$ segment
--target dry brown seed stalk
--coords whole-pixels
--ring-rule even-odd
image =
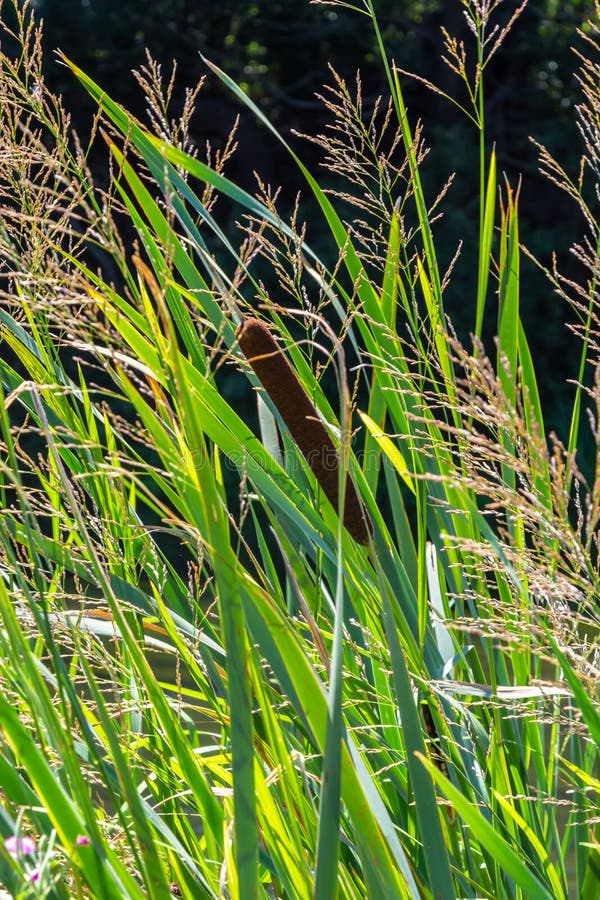
[[[268,395],[276,407],[328,499],[337,511],[338,505],[338,480],[340,460],[338,452],[315,407],[267,326],[257,318],[247,318],[238,329],[237,335],[240,347]],[[352,482],[348,480],[346,488],[343,525],[360,544],[368,544],[369,535],[362,506]]]

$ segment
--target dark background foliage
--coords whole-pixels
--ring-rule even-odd
[[[360,67],[365,97],[373,99],[387,89],[367,18],[340,8],[311,4],[306,0],[224,0],[220,3],[177,0],[36,0],[35,7],[45,20],[46,71],[49,85],[62,94],[78,132],[87,133],[92,112],[84,93],[52,55],[55,48],[62,49],[134,114],[144,117],[144,100],[130,70],[144,64],[146,46],[168,73],[171,61],[178,60],[178,97],[206,71],[200,53],[215,62],[244,87],[288,139],[292,132],[317,133],[324,125],[323,108],[313,95],[330,79],[328,62],[351,83]],[[488,137],[496,143],[499,170],[516,186],[521,176],[521,237],[546,264],[555,249],[567,271],[572,268],[567,247],[581,235],[581,226],[568,199],[547,183],[537,171],[537,151],[528,138],[532,135],[560,158],[568,172],[576,173],[580,149],[573,112],[578,101],[572,50],[576,28],[593,15],[593,3],[582,0],[532,0],[486,73]],[[424,168],[431,201],[452,170],[458,175],[443,207],[444,217],[437,234],[443,264],[450,261],[461,239],[464,248],[447,294],[447,308],[464,338],[472,327],[478,214],[477,133],[448,102],[408,79],[405,88],[411,117],[424,119],[426,140],[432,149]],[[389,52],[399,66],[430,79],[461,100],[461,83],[440,61],[442,26],[470,44],[459,0],[379,0],[375,7]],[[202,92],[194,126],[194,140],[222,147],[236,115],[240,112],[239,149],[227,173],[246,187],[254,186],[254,169],[271,185],[284,184],[289,203],[300,182],[284,151],[211,77]],[[578,353],[564,325],[567,311],[535,268],[524,260],[526,295],[522,297],[523,314],[540,370],[548,423],[564,434],[563,405],[571,388],[564,381],[575,376]],[[306,143],[301,154],[315,172],[319,167],[319,150]],[[519,3],[507,0],[500,7],[497,22],[506,22]]]

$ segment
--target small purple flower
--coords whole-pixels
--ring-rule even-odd
[[[21,856],[26,856],[32,854],[36,851],[36,845],[33,839],[25,836],[18,836],[14,835],[5,839],[4,844],[6,850],[15,859]]]
[[[79,847],[82,846],[90,846],[91,842],[88,836],[82,835],[78,835],[75,841],[75,845]]]
[[[40,870],[37,866],[28,873],[27,880],[32,883],[36,883],[40,877]]]

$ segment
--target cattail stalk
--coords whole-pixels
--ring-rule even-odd
[[[340,456],[312,401],[267,326],[260,320],[252,317],[245,320],[238,329],[237,336],[242,351],[283,420],[326,496],[336,510],[338,509]],[[366,515],[353,483],[349,478],[346,486],[343,523],[350,534],[360,543],[367,545],[369,538]]]

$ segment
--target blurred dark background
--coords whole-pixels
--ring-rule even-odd
[[[311,4],[306,0],[223,0],[217,3],[182,0],[37,0],[32,4],[45,21],[46,75],[49,86],[62,95],[75,127],[84,136],[89,130],[93,109],[82,89],[52,53],[58,47],[136,115],[144,119],[144,98],[130,71],[144,63],[146,46],[168,74],[172,59],[178,62],[177,90],[180,103],[186,86],[194,83],[206,70],[200,54],[209,58],[241,84],[324,183],[328,173],[319,170],[319,149],[290,135],[293,130],[316,134],[325,124],[323,108],[313,95],[330,79],[328,62],[351,84],[359,67],[366,101],[387,90],[370,23],[365,16],[340,7]],[[521,238],[546,264],[555,250],[564,270],[577,274],[567,248],[584,233],[573,202],[540,176],[530,134],[552,151],[570,174],[576,175],[581,150],[573,110],[579,99],[572,46],[579,43],[575,31],[594,15],[594,3],[581,0],[532,0],[486,72],[487,135],[497,148],[499,180],[505,175],[515,187],[521,175]],[[462,338],[473,328],[478,216],[478,136],[474,127],[454,107],[416,82],[405,78],[404,87],[412,123],[422,117],[430,150],[423,176],[429,201],[453,171],[457,177],[443,205],[444,218],[435,231],[442,265],[449,263],[461,239],[463,251],[447,293],[447,307]],[[459,0],[380,0],[374,4],[389,54],[400,67],[431,79],[453,96],[465,100],[459,81],[441,62],[441,26],[473,47]],[[535,267],[523,259],[522,308],[544,391],[543,402],[548,423],[565,437],[568,402],[572,388],[565,381],[577,374],[578,346],[563,325],[570,312]],[[194,121],[194,141],[222,147],[236,115],[240,113],[239,148],[226,173],[248,189],[254,186],[254,169],[273,187],[284,183],[288,203],[301,185],[296,169],[275,139],[212,77],[208,76]],[[503,0],[495,21],[506,23],[519,3]],[[492,309],[487,327],[492,334],[494,326]]]

